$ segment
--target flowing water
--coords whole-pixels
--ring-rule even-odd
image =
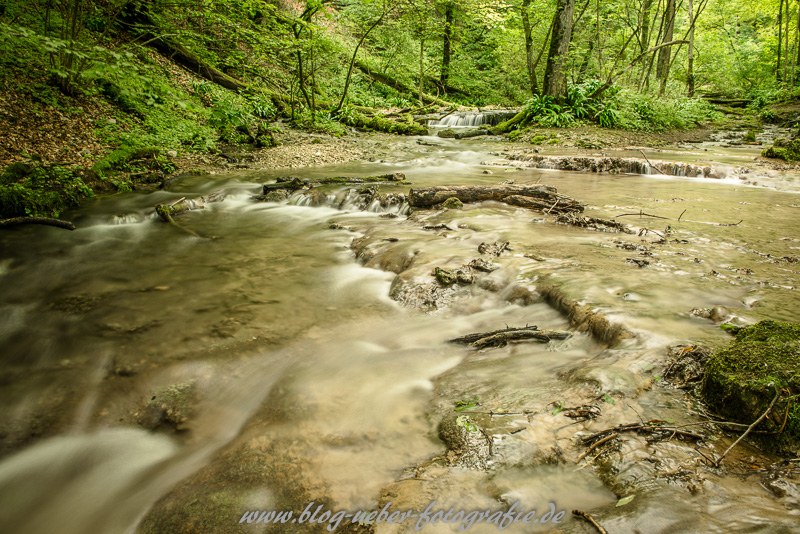
[[[282,204],[253,201],[262,184],[288,172],[262,171],[185,178],[170,191],[128,193],[93,200],[71,215],[79,230],[26,227],[0,233],[0,343],[2,347],[0,517],[5,532],[321,532],[328,525],[239,523],[246,510],[303,510],[312,500],[330,510],[373,510],[391,502],[393,509],[421,512],[434,500],[438,509],[504,509],[516,502],[541,514],[551,503],[568,513],[559,527],[565,532],[587,532],[569,513],[576,508],[591,511],[612,532],[798,532],[800,500],[794,487],[775,497],[757,478],[705,467],[690,441],[648,442],[632,433],[622,438],[619,449],[588,467],[574,438],[622,423],[657,418],[687,424],[702,422],[690,397],[659,384],[667,345],[691,340],[711,344],[728,341],[713,321],[692,316],[691,309],[724,306],[731,321],[797,320],[800,243],[800,198],[794,193],[745,186],[735,181],[564,172],[479,166],[503,145],[445,141],[443,146],[424,150],[408,141],[387,148],[387,162],[290,171],[303,178],[403,171],[415,187],[442,184],[545,183],[591,206],[586,215],[603,218],[641,211],[682,221],[626,216],[618,219],[650,231],[644,235],[599,232],[556,224],[552,217],[496,203],[468,205],[461,210],[406,213],[405,207],[358,209],[335,200],[312,207],[301,194]],[[567,340],[474,351],[446,341],[463,334],[536,324],[541,329],[569,330],[568,319],[534,296],[538,285],[550,285],[636,334],[612,349],[577,331]],[[471,286],[437,289],[430,272],[436,267],[456,268],[479,256],[478,244],[509,241],[512,249],[492,260],[500,267]],[[440,421],[456,416],[453,403],[478,399],[468,412],[477,432],[455,432],[490,448],[470,457],[445,448]],[[153,217],[154,204],[207,194],[225,189],[227,200],[180,216],[178,222],[209,239],[195,238]],[[596,403],[603,413],[595,421],[576,422],[560,413],[561,407]],[[413,532],[415,519],[398,524],[378,524],[376,532]],[[427,532],[453,532],[461,525],[440,523],[424,526]],[[729,442],[725,438],[699,447],[708,457]],[[519,524],[507,529],[518,533],[555,527]],[[497,525],[475,523],[473,532],[496,532]],[[632,503],[615,508],[618,497],[634,495]],[[451,230],[423,230],[424,225],[446,224]],[[642,269],[627,258],[649,260]],[[381,188],[404,193],[408,185]]]

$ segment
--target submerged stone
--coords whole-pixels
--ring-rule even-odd
[[[750,434],[768,449],[787,450],[800,446],[800,324],[767,320],[738,330],[735,341],[728,347],[714,351],[707,364],[702,391],[705,400],[711,407],[722,415],[742,424],[752,424],[766,411],[778,391],[779,397],[772,410],[756,429],[770,434]]]

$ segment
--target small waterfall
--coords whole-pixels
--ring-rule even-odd
[[[286,203],[293,205],[307,207],[325,206],[343,211],[365,211],[375,213],[388,213],[398,215],[407,215],[409,206],[404,195],[398,193],[378,194],[376,190],[369,188],[359,190],[349,188],[331,192],[323,192],[316,190],[293,192]]]
[[[511,110],[503,110],[499,111],[491,111],[474,113],[472,112],[455,112],[445,116],[438,120],[429,121],[427,126],[434,127],[464,127],[495,126],[508,119],[514,116],[518,112]]]

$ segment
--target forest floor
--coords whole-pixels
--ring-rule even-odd
[[[91,167],[116,147],[107,144],[97,133],[101,125],[114,122],[114,106],[103,98],[74,97],[68,107],[54,99],[43,98],[35,92],[21,93],[4,87],[0,92],[0,169],[16,161],[39,160],[49,163]],[[264,169],[292,168],[343,163],[350,161],[374,161],[385,157],[386,149],[397,136],[376,132],[363,133],[352,130],[344,137],[304,132],[283,123],[274,123],[278,147],[257,149],[240,146],[223,147],[217,154],[186,150],[176,151],[163,150],[179,173],[189,171],[220,171],[245,168]],[[616,130],[584,125],[568,128],[537,128],[519,136],[512,142],[503,137],[487,137],[501,142],[504,138],[512,149],[534,148],[544,151],[549,149],[606,150],[675,147],[684,144],[695,144],[710,140],[713,133],[720,129],[747,129],[747,124],[735,122],[723,125],[706,125],[695,129],[658,132]],[[782,160],[762,161],[762,165],[780,169],[790,167]],[[234,163],[222,154],[235,154]]]

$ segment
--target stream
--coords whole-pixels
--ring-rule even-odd
[[[586,173],[480,165],[502,159],[507,145],[488,141],[430,139],[439,146],[420,146],[412,139],[395,141],[378,162],[184,177],[167,191],[136,192],[92,199],[67,216],[79,227],[74,233],[40,226],[0,232],[0,436],[0,523],[8,533],[88,533],[323,532],[329,524],[268,525],[241,521],[246,511],[303,511],[312,501],[334,511],[426,509],[506,510],[515,503],[542,516],[550,504],[567,513],[559,523],[512,524],[508,532],[593,532],[591,526],[570,516],[573,508],[589,512],[610,532],[800,532],[800,494],[793,484],[775,492],[756,474],[706,467],[702,457],[721,453],[733,439],[651,442],[631,432],[593,462],[574,438],[625,423],[658,418],[685,426],[704,422],[692,397],[663,383],[667,346],[683,343],[724,344],[730,339],[717,322],[692,315],[693,308],[719,308],[727,321],[743,325],[767,318],[796,321],[800,311],[800,202],[794,177],[757,180],[774,187],[752,187],[739,180]],[[601,232],[556,223],[551,216],[495,202],[465,205],[461,210],[407,212],[406,205],[355,210],[339,187],[327,186],[320,206],[300,193],[281,203],[254,201],[263,184],[289,174],[303,178],[374,175],[400,171],[414,187],[449,184],[543,183],[588,205],[586,216],[608,218],[641,211],[681,221],[627,216],[617,218],[647,235]],[[632,334],[611,348],[571,326],[568,318],[536,296],[541,285],[552,286]],[[476,350],[446,342],[461,335],[527,325],[572,332],[570,339]],[[208,239],[197,239],[157,219],[154,204],[205,195],[222,188],[226,200],[176,217],[179,223]],[[499,267],[473,284],[439,287],[431,273],[437,267],[455,269],[481,256]],[[698,149],[647,153],[651,159],[744,164],[748,152]],[[342,524],[339,532],[415,532],[416,519],[400,523]],[[583,421],[567,418],[560,407],[595,404],[602,415]],[[509,241],[511,249],[494,258],[478,253],[479,244]],[[461,532],[462,524],[429,523],[422,532]],[[457,451],[446,436],[463,436],[476,450]],[[498,532],[498,525],[475,522],[470,532]],[[742,460],[760,453],[742,443],[736,453]],[[381,187],[381,192],[408,192],[403,183]],[[462,412],[453,411],[459,401],[473,406]],[[641,268],[628,258],[649,261]],[[617,508],[619,498],[635,497]]]

